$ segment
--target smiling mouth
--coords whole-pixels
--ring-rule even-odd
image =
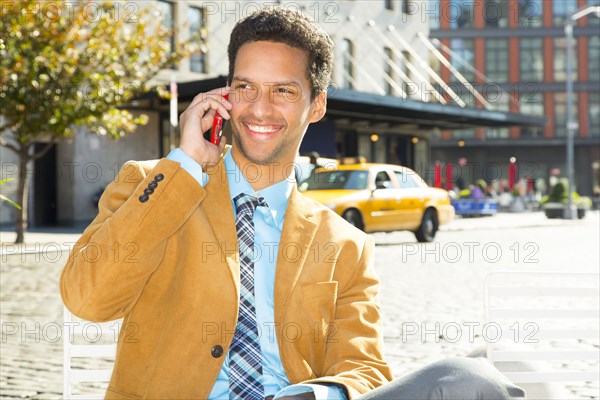
[[[243,123],[246,130],[250,135],[259,139],[265,139],[271,136],[277,132],[281,130],[282,126],[280,125],[259,125],[247,123]]]

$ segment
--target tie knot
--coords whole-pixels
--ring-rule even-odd
[[[266,202],[263,197],[256,197],[243,193],[241,193],[234,198],[234,202],[236,209],[237,214],[246,213],[253,215],[255,209],[259,206],[268,206]]]

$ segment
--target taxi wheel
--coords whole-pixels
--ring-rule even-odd
[[[435,210],[431,209],[427,209],[423,217],[422,222],[418,229],[415,233],[418,242],[432,242],[438,229],[437,216]]]
[[[355,209],[348,209],[343,213],[342,217],[352,225],[356,227],[361,230],[364,230],[364,226],[362,221],[362,217],[359,211]]]

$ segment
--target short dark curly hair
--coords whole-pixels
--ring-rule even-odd
[[[229,81],[232,82],[236,58],[239,50],[245,43],[260,41],[268,41],[282,43],[304,51],[308,56],[307,77],[311,85],[311,99],[314,99],[317,94],[326,90],[329,84],[333,65],[333,43],[328,34],[319,27],[313,20],[296,11],[288,10],[278,7],[260,9],[237,22],[231,34],[228,50],[229,66]]]

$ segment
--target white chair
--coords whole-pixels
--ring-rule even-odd
[[[116,345],[122,320],[118,320],[102,323],[95,323],[79,319],[73,316],[66,307],[64,307],[63,364],[63,398],[68,399],[99,399],[103,398],[111,376],[116,352]]]
[[[540,384],[549,384],[559,388],[555,382],[596,382],[600,380],[599,362],[600,358],[599,344],[600,332],[599,286],[600,274],[520,271],[499,271],[488,274],[485,281],[485,315],[484,338],[487,348],[487,358],[511,381],[524,387]]]

